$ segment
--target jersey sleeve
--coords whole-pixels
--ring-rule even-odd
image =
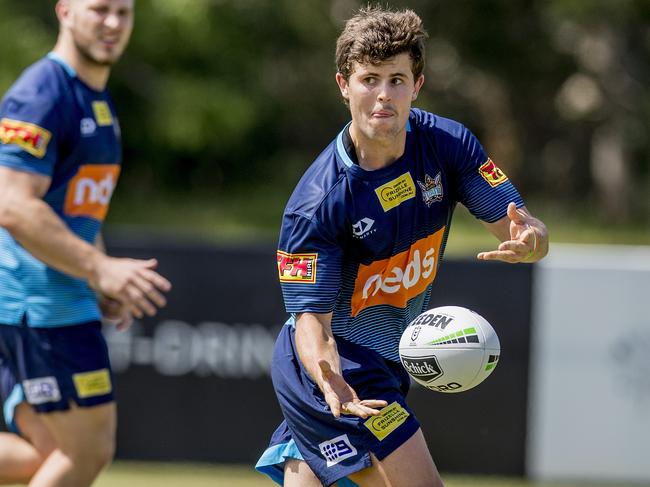
[[[523,200],[512,183],[501,169],[488,157],[476,136],[460,124],[456,125],[453,135],[445,146],[447,150],[446,158],[456,179],[458,200],[477,218],[489,223],[494,223],[506,215],[507,207],[510,202],[515,202],[518,208],[524,205]]]
[[[341,280],[342,247],[336,240],[335,231],[315,217],[309,218],[303,215],[288,212],[284,214],[277,257],[277,268],[286,310],[291,313],[309,312],[326,313],[333,311],[340,288]]]
[[[55,99],[42,92],[27,90],[11,90],[0,105],[0,165],[24,171],[33,172],[51,176],[57,156],[63,124],[61,113]]]

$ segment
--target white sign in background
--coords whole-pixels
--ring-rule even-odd
[[[547,259],[538,264],[534,274],[530,393],[527,450],[527,474],[533,478],[543,480],[624,481],[650,483],[650,247],[556,246]]]

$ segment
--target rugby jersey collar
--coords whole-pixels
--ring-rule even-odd
[[[49,52],[46,57],[62,66],[66,72],[70,77],[77,77],[75,69],[71,66],[61,57],[57,54],[53,52]]]
[[[409,117],[406,128],[407,134],[404,152],[401,157],[391,164],[383,168],[371,171],[365,170],[352,160],[346,149],[344,139],[346,132],[350,129],[351,121],[347,123],[337,136],[335,145],[337,157],[351,174],[359,178],[373,180],[381,179],[404,170],[404,166],[408,164],[408,159],[409,147],[412,143],[412,133],[410,119]]]

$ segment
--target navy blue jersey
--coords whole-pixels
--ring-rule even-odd
[[[366,171],[353,162],[345,147],[346,127],[318,157],[301,179],[291,197],[284,212],[277,257],[278,271],[286,309],[291,313],[309,312],[324,313],[332,312],[332,330],[335,335],[378,352],[389,360],[398,361],[398,343],[403,330],[410,321],[427,308],[431,292],[431,287],[443,254],[454,207],[459,201],[476,217],[486,222],[494,222],[505,216],[509,201],[524,206],[521,197],[505,175],[486,154],[475,136],[460,123],[412,108],[409,119],[404,154],[390,166],[374,171]]]
[[[94,242],[106,214],[111,196],[120,172],[121,152],[120,131],[112,102],[107,92],[93,90],[78,78],[72,68],[55,55],[50,54],[28,68],[7,92],[0,105],[0,165],[15,169],[50,176],[51,184],[43,199],[75,234],[89,243]],[[30,254],[5,230],[0,228],[0,323],[19,325],[25,315],[28,325],[37,327],[58,326],[87,322],[101,319],[95,295],[85,281],[65,275],[39,261]]]

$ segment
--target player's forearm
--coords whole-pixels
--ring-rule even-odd
[[[341,374],[340,358],[331,328],[330,324],[331,314],[325,315],[318,315],[310,313],[303,313],[298,316],[296,327],[296,348],[301,361],[312,379],[315,381],[322,390],[323,379],[320,362],[326,362],[331,370],[337,374]]]
[[[86,242],[72,233],[48,204],[37,198],[25,200],[20,203],[4,206],[0,222],[26,250],[49,266],[69,275],[91,281],[95,275],[99,260],[103,257],[103,253],[96,247]]]

